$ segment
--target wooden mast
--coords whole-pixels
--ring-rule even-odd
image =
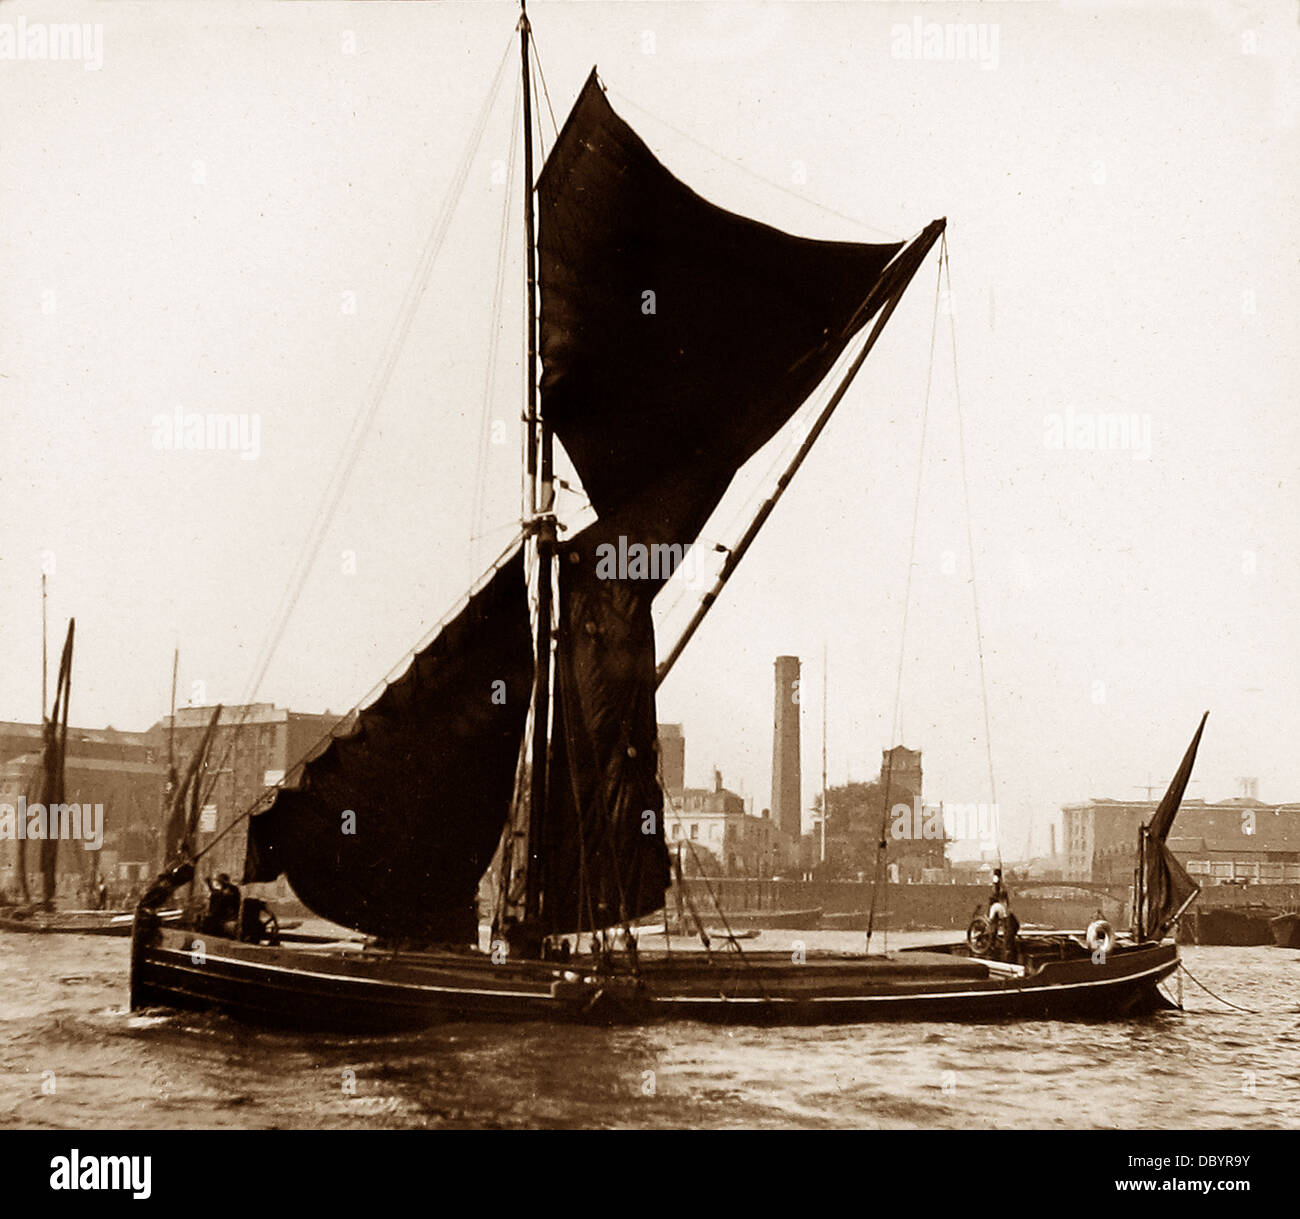
[[[551,430],[538,409],[537,294],[533,192],[534,188],[531,92],[529,56],[531,27],[526,12],[526,0],[521,0],[520,32],[524,142],[524,210],[527,295],[527,471],[537,563],[537,620],[535,646],[536,659],[533,698],[533,730],[530,748],[528,825],[527,829],[524,922],[536,926],[542,912],[543,889],[542,831],[547,803],[551,647],[552,575],[555,526],[553,514],[553,447]]]
[[[161,875],[169,862],[167,837],[170,824],[177,785],[177,775],[175,763],[175,740],[176,690],[178,677],[179,649],[178,644],[174,649],[168,734],[167,739],[168,748],[166,776],[162,795],[157,870]]]
[[[46,576],[43,571],[41,578],[41,615],[42,637],[42,683],[41,706],[41,720],[43,725],[47,704],[47,634],[46,611]]]
[[[822,780],[821,789],[822,797],[819,862],[824,865],[826,857],[826,820],[828,812],[827,742],[828,664],[828,647],[824,642],[823,651],[823,685],[822,730]]]

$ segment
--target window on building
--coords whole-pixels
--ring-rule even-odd
[[[1213,862],[1211,865],[1211,874],[1214,878],[1221,879],[1232,879],[1233,867],[1232,862]]]
[[[1237,861],[1233,864],[1233,874],[1235,879],[1258,880],[1258,863]]]
[[[698,823],[691,823],[690,828],[690,840],[698,840],[699,836],[699,827]]]
[[[675,839],[680,839],[682,836],[682,826],[680,822],[674,822],[672,836]]]
[[[1198,876],[1209,876],[1211,871],[1209,861],[1189,861],[1187,865],[1187,870],[1189,875]]]

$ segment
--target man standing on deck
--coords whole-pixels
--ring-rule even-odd
[[[994,869],[989,902],[989,918],[991,925],[994,945],[996,949],[1000,938],[1002,942],[1002,960],[1014,961],[1016,950],[1016,935],[1019,924],[1014,914],[1010,912],[1009,894],[1003,882],[1001,869]]]

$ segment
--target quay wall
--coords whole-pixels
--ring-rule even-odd
[[[871,908],[873,886],[870,882],[762,881],[730,878],[716,879],[686,878],[685,887],[700,914],[707,918],[715,907],[710,891],[725,910],[793,910],[821,907],[826,914],[853,913]],[[972,917],[987,908],[988,885],[886,884],[877,907],[878,920],[883,910],[887,925],[898,928],[967,928]],[[1059,890],[1017,889],[1014,880],[1009,885],[1014,910],[1021,923],[1073,928],[1084,927],[1100,914],[1120,927],[1128,927],[1132,901],[1131,888],[1117,887],[1101,893],[1070,889],[1063,883]],[[1265,904],[1282,909],[1300,908],[1300,885],[1207,886],[1196,901],[1200,909]],[[671,910],[675,900],[670,893],[668,905]]]
[[[844,881],[821,882],[753,880],[733,878],[715,879],[687,878],[684,884],[692,902],[705,921],[715,922],[714,896],[725,911],[796,910],[820,907],[827,914],[862,913],[871,907],[872,885],[868,882]],[[983,913],[988,901],[988,885],[885,884],[877,910],[879,926],[900,929],[966,929],[975,913]],[[1062,887],[1049,893],[1033,889],[1020,890],[1010,882],[1013,909],[1021,923],[1073,929],[1083,928],[1100,913],[1120,929],[1128,928],[1131,907],[1131,889],[1116,888],[1105,892],[1086,892]],[[1265,904],[1280,909],[1300,909],[1300,885],[1207,886],[1194,906],[1201,909]],[[312,917],[311,912],[286,893],[254,885],[249,892],[264,894],[282,917]],[[676,895],[670,890],[665,905],[670,912],[676,909]]]

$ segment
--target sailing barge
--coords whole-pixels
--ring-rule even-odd
[[[29,791],[30,803],[17,814],[22,817],[37,806],[49,820],[39,842],[38,863],[42,887],[42,900],[33,902],[29,889],[25,834],[12,824],[0,838],[14,838],[19,901],[11,904],[0,902],[0,932],[31,934],[69,934],[124,937],[130,934],[134,915],[131,910],[65,909],[57,905],[59,836],[69,830],[54,810],[66,810],[66,758],[75,628],[75,619],[69,620],[56,681],[54,702],[47,715],[45,680],[45,579],[42,575],[42,736]],[[179,910],[159,911],[161,921],[177,921]]]
[[[283,946],[259,918],[238,918],[243,936],[163,926],[151,909],[169,895],[165,877],[136,912],[131,955],[131,1006],[218,1007],[248,1019],[365,1033],[461,1020],[690,1020],[822,1024],[871,1020],[1120,1017],[1162,1006],[1158,983],[1178,968],[1169,928],[1196,890],[1163,844],[1191,770],[1200,729],[1144,838],[1133,934],[1023,936],[873,956],[744,950],[736,940],[694,951],[639,949],[634,925],[662,910],[670,881],[654,694],[819,436],[946,223],[936,219],[909,242],[868,244],[801,239],[711,205],[675,179],[610,105],[593,69],[534,183],[529,25],[521,16],[527,311],[526,491],[521,535],[408,668],[289,774],[248,821],[245,883],[287,878],[301,901],[322,917],[375,938],[369,946]],[[678,553],[696,540],[738,470],[822,389],[829,391],[801,447],[727,559],[688,627],[657,666],[652,604],[671,571],[640,557]],[[560,442],[597,518],[561,541],[555,505],[554,443]],[[489,868],[496,884],[490,951],[480,951],[476,892]],[[178,882],[193,875],[193,858],[172,872]]]

